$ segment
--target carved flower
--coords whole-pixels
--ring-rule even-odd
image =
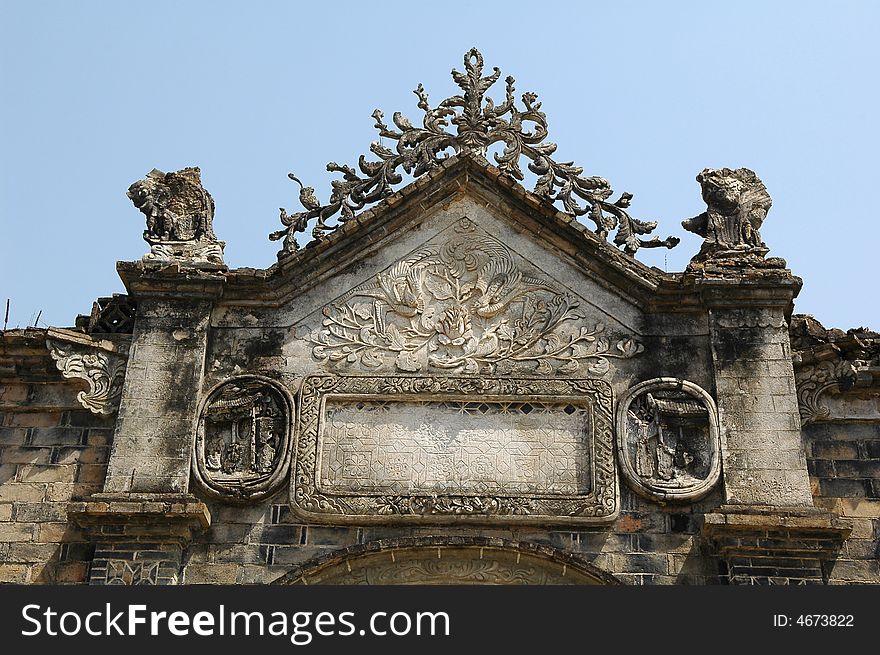
[[[471,324],[470,317],[467,311],[460,306],[456,306],[446,311],[437,325],[437,329],[440,334],[438,339],[441,344],[448,345],[460,346],[464,344],[471,333]]]
[[[478,255],[480,251],[470,240],[463,238],[456,238],[444,245],[441,249],[440,254],[443,261],[446,265],[451,275],[456,278],[460,278],[464,275],[466,271],[471,271],[477,268],[478,264]]]

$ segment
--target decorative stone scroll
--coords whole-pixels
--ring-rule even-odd
[[[145,261],[156,260],[163,261],[178,260],[186,262],[222,265],[224,243],[216,238],[212,224],[215,205],[212,197],[202,186],[199,167],[188,167],[176,172],[167,173],[154,169],[142,180],[134,183],[128,189],[127,196],[146,217],[146,229],[142,236],[151,246],[151,252],[144,256]]]
[[[286,483],[290,462],[291,446],[290,425],[293,414],[293,404],[286,390],[278,382],[258,376],[243,376],[226,381],[213,389],[202,404],[196,438],[193,472],[195,478],[209,494],[222,499],[234,501],[254,501],[270,496]]]
[[[291,500],[292,509],[305,520],[322,523],[363,524],[388,523],[402,524],[505,523],[576,524],[608,522],[616,517],[618,507],[611,427],[612,392],[607,382],[590,379],[535,379],[505,378],[344,376],[316,375],[305,378],[301,389]]]
[[[650,499],[662,501],[694,501],[706,495],[716,484],[720,476],[720,440],[716,405],[710,395],[696,384],[675,378],[657,378],[635,385],[621,399],[617,407],[616,425],[618,456],[624,477],[635,491]]]
[[[65,378],[80,378],[88,383],[88,390],[78,392],[77,399],[83,407],[96,414],[109,415],[117,411],[125,375],[127,361],[124,354],[98,348],[98,341],[94,346],[76,342],[47,339],[47,347],[59,370]]]
[[[830,408],[821,402],[821,397],[827,392],[834,390],[845,390],[851,387],[857,378],[857,369],[853,362],[845,360],[824,361],[809,365],[804,365],[795,370],[795,375],[799,410],[802,426],[818,421],[827,420],[831,415]]]
[[[393,149],[374,141],[369,149],[379,161],[369,161],[361,155],[357,169],[330,161],[326,170],[341,174],[343,178],[332,182],[333,190],[327,203],[323,205],[315,195],[314,187],[304,186],[292,172],[288,177],[300,186],[299,200],[305,211],[290,214],[282,208],[279,216],[285,228],[269,235],[270,240],[284,239],[280,257],[298,250],[295,234],[306,231],[314,219],[312,234],[315,241],[325,240],[327,234],[354,218],[355,212],[394,193],[394,186],[403,181],[402,170],[415,177],[423,176],[454,153],[471,153],[484,156],[494,144],[504,144],[503,152],[493,155],[502,173],[522,182],[525,178],[519,161],[525,157],[530,171],[538,176],[533,192],[548,202],[560,202],[564,212],[574,217],[585,216],[595,223],[597,234],[604,238],[613,230],[617,229],[613,242],[631,256],[641,247],[673,247],[680,242],[676,237],[643,239],[657,227],[657,222],[637,220],[627,212],[633,195],[625,192],[612,202],[612,186],[602,177],[583,175],[583,168],[571,162],[557,162],[552,156],[558,146],[547,141],[547,120],[535,93],[522,94],[523,109],[516,108],[513,77],[506,77],[506,97],[498,105],[485,94],[501,76],[499,68],[483,78],[484,56],[474,47],[464,55],[464,73],[452,70],[452,77],[463,93],[441,101],[435,109],[430,107],[427,94],[420,83],[414,92],[419,99],[418,107],[424,114],[421,126],[415,126],[398,111],[393,116],[394,129],[383,121],[384,115],[378,108],[372,115],[380,137],[396,142]],[[338,214],[336,224],[327,222]],[[448,129],[450,124],[455,126],[455,133]]]
[[[505,245],[479,228],[469,218],[461,218],[454,227],[325,308],[321,327],[310,334],[314,358],[335,368],[360,369],[370,373],[380,369],[406,373],[430,371],[469,375],[484,374],[574,375],[600,377],[610,373],[614,359],[626,359],[642,353],[644,346],[629,334],[609,335],[601,322],[588,322],[581,312],[579,299],[560,289],[558,284],[538,271],[527,270]]]

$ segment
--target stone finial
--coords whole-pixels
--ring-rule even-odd
[[[144,256],[144,260],[172,260],[195,263],[223,264],[223,248],[225,244],[217,239],[213,230],[214,200],[201,184],[199,167],[188,167],[176,172],[167,173],[154,169],[141,180],[134,183],[128,189],[127,196],[146,217],[146,229],[142,236],[151,246],[151,252]]]
[[[529,170],[538,176],[533,193],[549,203],[560,203],[563,212],[574,218],[583,217],[596,223],[595,232],[603,239],[616,229],[613,242],[631,256],[640,248],[673,247],[679,243],[679,238],[642,238],[657,229],[657,222],[638,220],[628,213],[633,195],[624,191],[613,201],[611,184],[601,176],[584,176],[582,167],[570,162],[558,162],[552,157],[558,146],[545,140],[548,135],[547,120],[535,93],[527,92],[521,95],[521,107],[517,106],[513,76],[505,78],[505,100],[497,102],[485,95],[502,75],[497,66],[490,75],[484,76],[484,58],[475,47],[464,54],[464,73],[453,69],[452,76],[461,93],[447,98],[432,109],[427,93],[420,83],[414,91],[424,118],[416,124],[397,111],[392,115],[393,127],[385,123],[383,112],[376,108],[372,115],[380,137],[397,143],[391,148],[374,141],[369,150],[379,159],[370,161],[362,154],[357,167],[329,162],[326,170],[343,175],[331,183],[332,192],[326,204],[322,204],[311,187],[306,186],[292,173],[287,176],[300,186],[299,199],[304,211],[289,214],[284,208],[280,208],[280,219],[284,228],[269,235],[270,240],[284,240],[280,257],[299,250],[295,237],[315,221],[311,234],[316,242],[354,218],[356,212],[391,195],[403,180],[402,171],[417,178],[439,166],[453,154],[484,158],[493,146],[504,145],[503,152],[493,154],[499,172],[519,183],[526,179],[519,161],[526,160]]]
[[[720,169],[704,169],[696,178],[702,189],[702,196],[707,205],[707,210],[695,217],[682,221],[682,227],[705,238],[699,253],[692,259],[692,265],[709,260],[733,264],[770,266],[785,265],[784,261],[777,259],[764,260],[768,249],[761,239],[759,230],[772,204],[771,198],[762,182],[754,172],[746,168],[733,169],[724,168]]]

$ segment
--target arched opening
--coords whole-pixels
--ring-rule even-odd
[[[468,537],[423,537],[377,541],[357,545],[322,556],[294,569],[273,583],[285,585],[301,584],[428,585],[573,585],[619,584],[616,578],[577,556],[545,545],[490,538]]]

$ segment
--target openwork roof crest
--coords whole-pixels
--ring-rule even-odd
[[[641,247],[674,247],[680,240],[675,237],[645,239],[657,226],[657,222],[637,220],[627,212],[633,195],[624,191],[613,202],[611,184],[602,177],[582,175],[584,169],[571,162],[558,162],[551,157],[557,148],[556,144],[544,141],[548,134],[546,117],[534,92],[522,93],[523,110],[515,106],[513,77],[507,76],[505,100],[498,106],[486,93],[502,74],[496,66],[489,76],[483,76],[484,56],[474,47],[464,55],[464,73],[452,69],[452,77],[463,93],[445,99],[434,109],[429,105],[428,96],[420,83],[415,90],[419,107],[424,113],[421,127],[415,126],[398,111],[393,114],[394,129],[384,122],[384,113],[377,108],[372,114],[379,136],[397,142],[393,150],[378,141],[371,142],[370,150],[379,160],[369,162],[363,154],[359,158],[358,169],[333,162],[327,164],[328,171],[342,174],[342,178],[331,181],[332,192],[326,205],[318,200],[312,187],[305,186],[292,172],[288,177],[300,186],[299,200],[305,211],[290,214],[282,208],[279,215],[285,228],[269,235],[271,240],[285,239],[279,257],[298,250],[295,234],[306,231],[313,220],[312,235],[315,243],[354,217],[355,212],[394,193],[394,186],[404,181],[399,169],[415,177],[425,174],[454,153],[472,153],[484,156],[493,144],[504,143],[504,149],[493,156],[501,172],[519,181],[525,180],[519,159],[528,158],[528,169],[538,176],[533,193],[552,202],[560,202],[564,212],[574,217],[587,216],[596,224],[595,232],[603,238],[616,229],[613,242],[632,255]],[[335,215],[336,223],[328,223]]]

